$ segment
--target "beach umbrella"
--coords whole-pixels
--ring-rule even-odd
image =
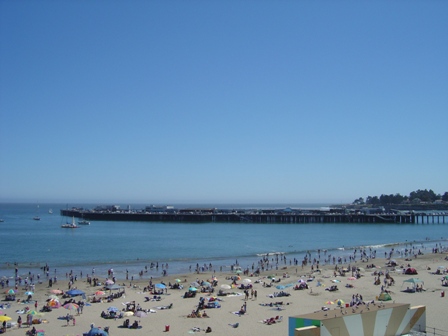
[[[58,289],[54,289],[50,291],[51,293],[56,294],[62,294],[63,292],[63,291]]]
[[[239,274],[244,273],[240,270],[237,270],[235,273]]]
[[[115,282],[109,279],[105,281],[105,284],[108,285],[113,285],[114,283]]]
[[[34,317],[40,317],[44,316],[44,313],[41,313],[35,310],[31,310],[27,312],[27,315],[30,315]]]
[[[134,317],[135,316],[140,318],[145,317],[148,315],[143,311],[138,311],[134,313]]]
[[[128,312],[124,312],[123,316],[127,317],[132,316],[135,314],[131,311],[126,311]]]
[[[189,286],[194,287],[198,287],[201,285],[197,282],[193,282],[189,284],[191,285]]]
[[[175,282],[180,283],[182,281],[179,279],[175,279]]]
[[[106,286],[106,289],[111,290],[118,290],[124,287],[122,286],[120,286],[116,284],[114,284]]]
[[[65,293],[71,296],[74,296],[86,294],[84,292],[78,289],[73,289],[68,291]]]
[[[17,290],[13,289],[10,289],[6,291],[6,294],[13,295],[17,293]]]
[[[71,303],[66,303],[68,304],[63,305],[64,308],[70,310],[77,310],[79,306],[77,305],[79,304]]]
[[[88,336],[108,336],[108,333],[101,329],[97,328],[91,328],[88,332],[84,333],[83,334],[83,335]]]
[[[25,295],[33,295],[35,294],[31,291],[27,291],[26,293],[25,291]]]
[[[339,307],[340,306],[344,304],[345,302],[343,300],[339,299],[336,301],[336,303]]]
[[[191,287],[190,286],[189,291],[197,291],[197,288],[195,287]]]
[[[331,305],[335,303],[332,301],[326,301],[326,305],[327,304]]]
[[[111,312],[115,312],[115,313],[119,311],[119,309],[117,307],[111,306],[107,308],[107,311]]]
[[[223,289],[227,289],[225,290],[230,289],[231,289],[231,286],[227,284],[225,284],[221,285],[222,290]]]
[[[205,287],[211,287],[211,283],[206,281],[204,281],[203,283],[202,281],[202,286]]]
[[[59,308],[61,305],[59,301],[55,299],[53,299],[49,301],[47,305],[50,307],[55,308]]]
[[[96,291],[95,294],[97,296],[101,296],[107,294],[103,291]]]
[[[155,284],[155,287],[161,289],[165,289],[166,287],[167,286],[161,283],[157,283],[159,284]]]
[[[0,322],[9,321],[11,320],[11,317],[4,315],[0,315]]]
[[[242,282],[246,284],[249,284],[253,281],[251,279],[245,278],[247,279],[243,279]]]
[[[277,285],[276,288],[279,289],[285,289],[286,287],[282,285]]]

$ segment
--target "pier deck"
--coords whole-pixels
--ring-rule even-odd
[[[78,209],[67,209],[59,211],[62,216],[81,218],[88,220],[107,221],[127,221],[156,222],[221,223],[289,223],[293,224],[298,223],[433,223],[444,224],[448,216],[444,214],[403,213],[395,214],[391,213],[385,214],[361,214],[304,212],[284,213],[275,210],[262,212],[246,212],[242,211],[229,213],[225,212],[213,211],[205,209],[192,211],[180,210],[174,210],[166,213],[154,212],[130,211],[98,211]]]

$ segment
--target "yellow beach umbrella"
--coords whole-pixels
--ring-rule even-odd
[[[4,315],[0,315],[0,321],[2,322],[6,321],[10,321],[12,318],[8,316]]]

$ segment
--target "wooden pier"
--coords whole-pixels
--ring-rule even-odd
[[[70,210],[60,210],[62,216],[81,218],[88,220],[109,221],[129,221],[152,222],[223,223],[264,223],[269,224],[280,223],[284,224],[317,223],[399,223],[422,224],[445,224],[448,219],[448,215],[442,214],[409,213],[403,214],[374,214],[316,213],[283,213],[279,212],[265,213],[246,213],[242,212],[234,213],[203,211],[198,210],[191,212],[174,211],[167,213],[133,212],[127,211],[111,212],[70,209]]]

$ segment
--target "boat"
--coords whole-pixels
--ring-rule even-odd
[[[39,205],[37,205],[37,207],[36,214],[37,212],[36,216],[33,217],[33,220],[40,221],[41,218],[40,217],[38,213],[39,213]]]
[[[48,213],[51,214],[53,214],[53,210],[51,209],[49,209]]]
[[[72,217],[72,223],[68,223],[61,225],[61,228],[65,228],[72,229],[79,228],[79,227],[75,222],[74,217]]]
[[[4,219],[0,219],[0,222],[4,222]]]
[[[90,225],[90,222],[84,219],[80,221],[78,221],[78,225]]]

